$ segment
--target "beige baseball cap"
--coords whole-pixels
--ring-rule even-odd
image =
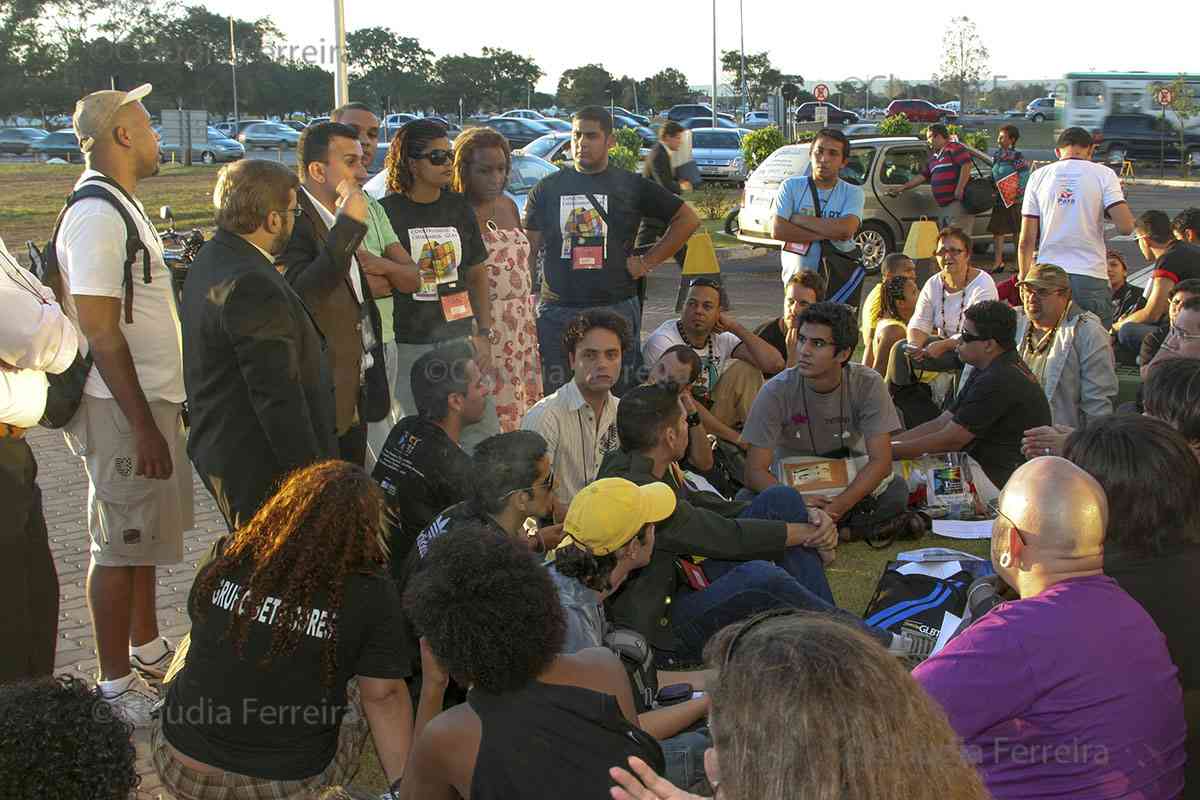
[[[73,117],[73,126],[82,152],[89,152],[97,139],[111,128],[112,119],[123,105],[139,101],[152,91],[152,84],[145,83],[129,91],[105,90],[94,92],[77,101]]]

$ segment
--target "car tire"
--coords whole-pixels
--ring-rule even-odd
[[[1045,116],[1039,113],[1034,115],[1031,119],[1032,122],[1039,123],[1045,121]]]
[[[201,155],[201,161],[205,164],[210,165],[215,163],[216,159],[214,154],[210,151],[203,151]]]
[[[862,253],[862,264],[868,274],[877,274],[880,270],[884,257],[895,250],[895,242],[892,232],[886,224],[872,219],[862,224],[859,231],[854,237],[854,241],[859,247]]]

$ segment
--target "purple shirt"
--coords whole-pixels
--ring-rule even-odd
[[[1183,790],[1185,724],[1180,686],[1162,634],[1143,608],[1106,575],[1066,580],[1032,598],[1001,604],[913,672],[913,677],[940,703],[963,744],[966,757],[977,765],[988,789],[995,798],[1140,798],[1147,800],[1174,798]]]

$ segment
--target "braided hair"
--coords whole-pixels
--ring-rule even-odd
[[[898,305],[903,301],[908,283],[912,280],[909,276],[898,275],[885,280],[881,290],[881,310],[880,317],[894,319],[903,322],[905,321]]]
[[[419,156],[432,141],[448,137],[447,129],[439,122],[428,119],[418,119],[410,121],[401,127],[391,142],[385,161],[385,171],[387,175],[387,188],[389,193],[403,193],[412,189],[415,181],[414,177],[408,163],[409,158]]]

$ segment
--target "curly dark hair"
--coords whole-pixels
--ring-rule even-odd
[[[416,630],[427,640],[432,652],[459,685],[475,685],[493,694],[517,690],[546,670],[562,648],[566,628],[565,615],[552,579],[523,543],[497,537],[478,525],[467,525],[439,537],[430,546],[421,568],[412,578],[404,596],[404,606]]]
[[[1172,220],[1172,230],[1182,238],[1182,234],[1189,230],[1193,231],[1198,236],[1200,236],[1200,208],[1190,207],[1177,214]]]
[[[594,328],[604,328],[614,333],[619,338],[622,353],[628,352],[631,346],[631,336],[628,324],[624,318],[614,312],[602,309],[591,309],[583,312],[569,323],[562,334],[562,345],[564,354],[573,354],[580,341]]]
[[[98,689],[78,678],[62,675],[0,686],[0,798],[86,798],[90,800],[126,800],[141,781],[135,767],[136,754],[132,740],[133,726],[113,714],[110,705],[102,699]]]
[[[1007,303],[993,300],[979,301],[965,310],[964,316],[973,323],[979,336],[996,342],[1005,351],[1015,349],[1016,313]]]
[[[830,328],[832,342],[836,352],[846,351],[846,358],[843,364],[847,365],[860,338],[854,315],[849,306],[828,301],[822,301],[812,305],[800,315],[798,322],[801,326],[807,323],[825,325]]]
[[[603,555],[597,555],[573,542],[559,547],[555,552],[554,567],[561,575],[577,579],[587,587],[597,592],[603,592],[611,589],[610,577],[618,562],[618,554],[625,545],[617,551]],[[643,526],[634,537],[640,544],[645,542],[647,526]]]
[[[421,155],[430,142],[443,138],[448,138],[447,129],[439,122],[429,119],[417,119],[410,121],[401,127],[392,140],[386,156],[384,170],[387,175],[387,188],[390,193],[402,193],[413,188],[414,178],[407,159]]]
[[[467,195],[469,187],[468,170],[478,149],[495,148],[502,151],[506,165],[506,174],[511,173],[511,148],[506,138],[494,129],[481,126],[464,131],[454,142],[455,155],[453,165],[452,191]]]
[[[1143,406],[1147,415],[1166,422],[1183,435],[1191,443],[1200,445],[1200,359],[1178,358],[1163,362],[1151,370],[1145,385]]]
[[[1068,436],[1064,447],[1063,456],[1094,477],[1105,491],[1110,509],[1105,538],[1108,544],[1124,547],[1139,555],[1162,556],[1183,542],[1196,543],[1200,529],[1200,506],[1194,501],[1200,486],[1200,464],[1183,435],[1161,420],[1142,415],[1123,414],[1100,417]]]
[[[505,506],[507,494],[524,490],[532,492],[533,483],[538,479],[538,462],[547,455],[548,445],[542,436],[535,431],[517,430],[491,436],[477,445],[472,458],[474,473],[472,500],[479,511],[491,514],[500,512]]]
[[[260,666],[265,668],[272,661],[295,651],[305,628],[303,621],[317,594],[325,594],[321,602],[333,616],[340,610],[346,581],[349,575],[379,573],[387,561],[386,526],[386,502],[379,486],[361,467],[344,461],[325,460],[293,472],[249,522],[232,535],[222,554],[199,573],[188,602],[197,617],[208,613],[212,604],[200,600],[211,598],[221,580],[248,566],[251,572],[239,607],[251,613],[231,613],[227,634],[238,655],[242,655],[250,621],[268,596],[281,599],[269,649]],[[323,684],[332,687],[337,671],[338,628],[333,624],[323,649]]]

